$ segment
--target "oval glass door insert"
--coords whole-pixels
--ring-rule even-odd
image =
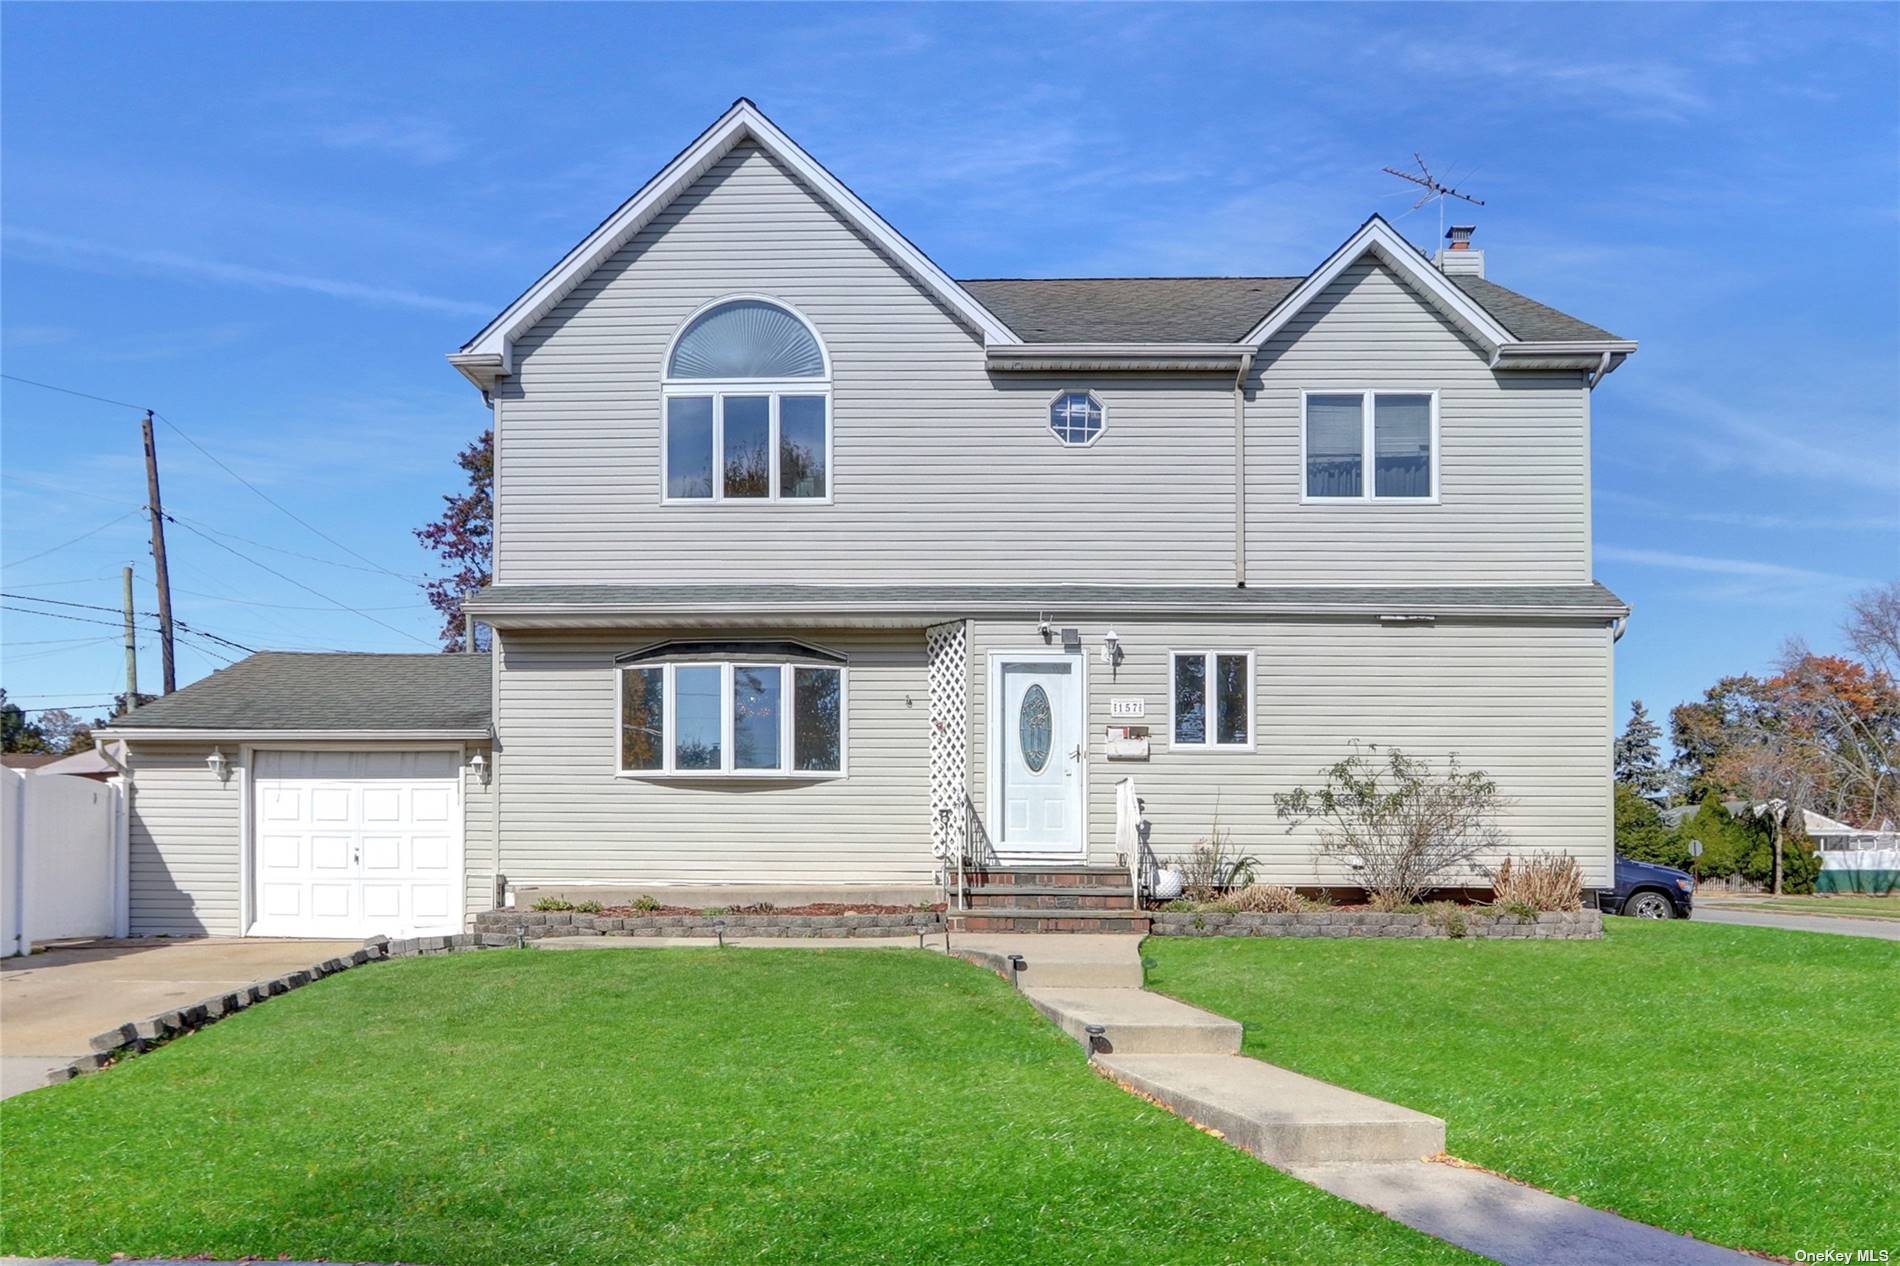
[[[1023,758],[1031,773],[1040,773],[1047,764],[1052,740],[1052,717],[1049,697],[1041,684],[1031,684],[1024,694],[1019,714],[1019,739]]]

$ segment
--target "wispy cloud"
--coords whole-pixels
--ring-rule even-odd
[[[493,305],[451,299],[407,289],[276,270],[199,257],[171,251],[129,248],[9,225],[2,232],[12,254],[14,246],[25,247],[29,256],[43,262],[72,267],[124,269],[262,289],[293,290],[377,306],[409,308],[459,316],[490,315]]]
[[[1706,575],[1750,578],[1765,581],[1842,584],[1864,584],[1864,579],[1753,559],[1738,559],[1661,550],[1604,545],[1595,549],[1597,561],[1616,562]]]
[[[1594,494],[1599,503],[1621,507],[1647,518],[1674,522],[1697,523],[1771,531],[1800,530],[1831,532],[1900,532],[1900,514],[1886,513],[1809,515],[1729,510],[1699,510],[1613,489],[1598,488]]]
[[[461,158],[470,148],[469,143],[451,124],[422,115],[369,117],[320,123],[311,130],[315,139],[327,148],[380,153],[425,166],[439,165]]]
[[[1714,104],[1679,63],[1650,60],[1591,60],[1570,56],[1544,56],[1473,41],[1439,44],[1406,39],[1383,42],[1384,56],[1396,55],[1408,68],[1442,81],[1507,80],[1516,90],[1538,89],[1553,97],[1598,108],[1606,106],[1625,116],[1680,121],[1708,112]]]
[[[1741,471],[1781,481],[1791,480],[1892,493],[1900,490],[1900,464],[1892,460],[1897,436],[1890,412],[1883,415],[1879,405],[1864,409],[1847,394],[1788,403],[1756,399],[1744,408],[1694,389],[1665,386],[1652,393],[1651,401],[1679,420],[1657,430],[1670,443],[1686,450],[1714,472]]]

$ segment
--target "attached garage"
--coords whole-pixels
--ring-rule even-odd
[[[100,737],[117,749],[129,770],[128,929],[132,935],[237,935],[340,938],[457,933],[471,914],[492,904],[494,843],[489,657],[485,655],[373,655],[261,653],[121,719]]]

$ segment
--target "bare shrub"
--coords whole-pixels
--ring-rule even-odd
[[[1198,903],[1214,901],[1233,888],[1243,887],[1251,883],[1258,863],[1252,855],[1240,853],[1233,847],[1232,832],[1222,827],[1217,814],[1208,835],[1194,844],[1186,856],[1171,859],[1169,865],[1183,875],[1183,895]]]
[[[1307,908],[1307,901],[1294,889],[1283,885],[1267,883],[1253,883],[1231,894],[1231,899],[1241,913],[1297,913]]]
[[[1502,906],[1527,907],[1533,911],[1574,911],[1582,908],[1582,875],[1574,857],[1558,854],[1538,854],[1524,859],[1506,858],[1498,867],[1492,878],[1494,903]]]
[[[1464,771],[1454,753],[1442,773],[1434,773],[1430,763],[1392,748],[1381,754],[1377,745],[1353,743],[1353,754],[1322,771],[1326,783],[1316,792],[1303,787],[1274,795],[1277,816],[1289,822],[1289,832],[1307,821],[1320,821],[1320,851],[1346,861],[1373,902],[1406,907],[1462,869],[1475,869],[1474,860],[1481,853],[1499,850],[1507,840],[1496,819],[1509,802],[1483,771]]]

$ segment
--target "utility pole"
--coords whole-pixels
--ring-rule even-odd
[[[157,465],[152,411],[148,409],[142,423],[143,442],[148,484],[148,509],[150,513],[152,551],[154,559],[161,641],[163,680],[163,693],[168,695],[176,689],[174,633],[164,532],[164,518]]]
[[[124,642],[126,678],[126,695],[125,712],[129,714],[137,709],[138,703],[137,657],[133,578],[133,568],[127,565],[123,571]]]

